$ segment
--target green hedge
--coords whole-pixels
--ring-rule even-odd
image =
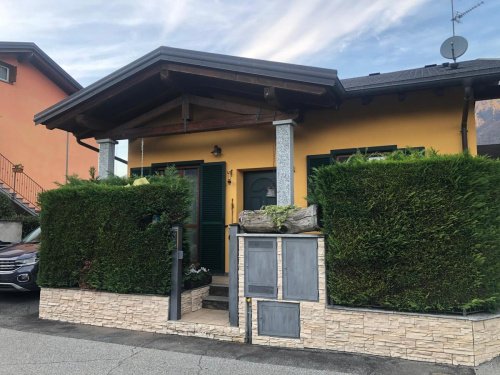
[[[327,277],[328,293],[331,303],[350,306],[367,306],[419,312],[449,312],[487,310],[496,310],[500,304],[500,161],[465,155],[422,157],[414,154],[407,158],[398,153],[383,161],[367,161],[359,156],[344,164],[336,164],[320,168],[315,173],[313,199],[320,205],[327,242]]]
[[[170,172],[166,177],[153,179],[152,184],[132,187],[119,186],[127,181],[114,178],[107,183],[87,182],[72,179],[70,184],[57,189],[42,193],[40,197],[42,231],[39,282],[42,287],[80,287],[120,293],[135,293],[168,294],[170,290],[171,252],[174,246],[171,236],[171,226],[176,223],[182,223],[188,215],[189,203],[189,187],[186,181]]]

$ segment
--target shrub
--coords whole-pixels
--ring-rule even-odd
[[[151,184],[131,187],[123,187],[129,180],[113,178],[110,185],[105,181],[84,181],[73,178],[68,185],[41,194],[40,201],[42,209],[41,216],[42,236],[41,241],[39,282],[42,287],[80,287],[122,293],[135,293],[168,294],[170,290],[171,254],[174,245],[171,235],[172,224],[184,222],[188,214],[189,204],[189,186],[185,180],[179,177],[173,172],[168,172],[166,177],[157,178]]]
[[[9,198],[2,194],[0,194],[0,220],[16,220],[22,222],[22,236],[24,237],[39,226],[39,217],[26,214],[17,214],[12,203]]]
[[[370,162],[359,156],[343,164],[336,164],[318,169],[314,177],[314,198],[322,210],[323,229],[327,239],[327,279],[328,293],[331,303],[352,306],[369,306],[420,312],[454,312],[497,309],[500,303],[500,161],[466,155],[452,156],[404,156],[395,153],[386,160]]]
[[[11,202],[9,198],[2,194],[0,194],[0,219],[10,219],[16,216],[16,213]]]

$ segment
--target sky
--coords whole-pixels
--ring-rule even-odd
[[[451,20],[451,0],[168,0],[0,0],[0,40],[34,42],[85,87],[160,46],[166,46],[337,69],[340,79],[382,72],[412,68],[445,61],[439,54],[440,44],[452,34]],[[481,58],[500,58],[500,28],[497,23],[500,13],[500,0],[485,0],[483,4],[463,17],[461,23],[456,25],[456,34],[466,37],[470,47],[461,60]],[[463,12],[477,4],[481,0],[455,0],[455,10]],[[118,156],[127,157],[127,142],[121,142],[117,149]],[[126,167],[117,162],[117,174],[124,174]]]

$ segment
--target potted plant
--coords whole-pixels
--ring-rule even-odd
[[[192,264],[184,274],[184,289],[187,290],[197,288],[206,285],[210,284],[212,281],[212,276],[210,272],[211,271],[204,267],[195,266],[197,265]]]
[[[23,173],[24,167],[22,164],[15,164],[14,166],[13,164],[12,171],[15,173]]]

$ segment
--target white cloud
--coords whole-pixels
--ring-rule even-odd
[[[0,25],[0,38],[4,40],[35,42],[50,56],[85,86],[138,58],[161,45],[295,63],[337,68],[341,78],[377,71],[390,71],[439,61],[439,45],[450,33],[449,1],[415,0],[259,0],[245,1],[223,0],[78,0],[1,0]],[[459,32],[468,37],[470,47],[466,57],[494,56],[499,54],[500,37],[497,31],[496,17],[500,9],[498,2],[490,1],[470,14],[458,28]],[[457,2],[457,7],[467,8],[468,1]]]
[[[120,67],[160,45],[168,45],[184,48],[205,50],[280,61],[303,62],[326,49],[337,51],[344,50],[360,35],[379,33],[395,25],[428,0],[359,0],[350,2],[343,0],[293,0],[240,2],[224,0],[162,0],[138,2],[134,0],[108,1],[95,0],[79,1],[49,0],[3,0],[3,10],[0,14],[0,35],[7,40],[34,41],[73,75],[86,84]]]

